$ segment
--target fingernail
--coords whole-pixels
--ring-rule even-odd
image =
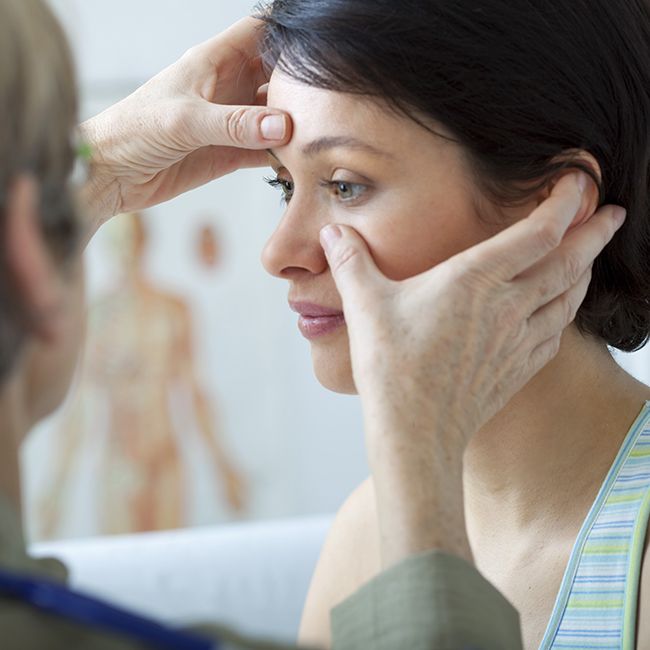
[[[284,116],[278,115],[268,115],[261,120],[260,129],[263,137],[267,140],[283,140],[286,134],[286,122]]]
[[[330,251],[338,240],[342,237],[342,231],[338,226],[334,225],[328,225],[321,230],[320,235],[321,242],[326,252]]]
[[[587,184],[588,178],[587,174],[583,172],[578,172],[577,177],[577,183],[580,191],[582,194],[585,190]]]
[[[627,213],[626,209],[617,206],[614,210],[614,218],[616,225],[620,228],[623,224],[625,222]]]

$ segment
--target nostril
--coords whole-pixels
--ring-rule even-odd
[[[274,232],[267,241],[261,253],[261,262],[266,271],[275,277],[286,279],[302,274],[317,275],[328,269],[327,261],[318,236],[319,230],[316,226],[306,222],[305,218],[299,218],[297,211],[294,218],[289,218],[289,213],[285,213],[284,217]]]
[[[280,276],[284,279],[295,279],[303,276],[306,274],[312,274],[309,270],[299,267],[286,267],[281,271]]]

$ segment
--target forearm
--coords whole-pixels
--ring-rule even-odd
[[[473,558],[467,536],[464,513],[462,477],[462,464],[443,457],[432,463],[420,458],[410,465],[412,473],[408,474],[389,460],[384,465],[374,462],[373,472],[379,524],[382,567],[386,569],[413,555],[432,550],[442,551],[455,555],[473,565]]]
[[[373,475],[380,534],[382,567],[386,569],[414,554],[432,550],[441,550],[458,556],[472,564],[473,560],[465,525],[463,491],[463,472],[464,436],[454,434],[456,427],[449,419],[438,416],[429,408],[422,417],[407,417],[396,409],[385,410],[381,405],[375,410],[367,406],[364,415],[369,464]]]

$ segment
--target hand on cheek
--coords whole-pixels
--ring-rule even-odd
[[[567,230],[584,208],[584,187],[573,174],[562,178],[546,201],[528,217],[486,241],[455,256],[425,272],[400,282],[388,279],[378,269],[363,238],[350,226],[329,226],[321,232],[321,241],[342,301],[348,330],[353,377],[362,401],[367,451],[374,478],[384,545],[384,562],[388,565],[416,551],[439,547],[471,558],[462,516],[462,457],[469,439],[557,354],[562,333],[573,319],[588,290],[593,261],[623,223],[610,205],[566,237]]]

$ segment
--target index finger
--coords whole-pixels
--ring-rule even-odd
[[[582,205],[584,193],[581,177],[587,178],[583,172],[563,176],[552,190],[551,195],[528,216],[491,238],[471,249],[475,260],[480,256],[479,264],[483,262],[491,268],[495,266],[494,261],[498,259],[498,268],[504,281],[509,281],[549,254],[553,250],[559,246]]]

